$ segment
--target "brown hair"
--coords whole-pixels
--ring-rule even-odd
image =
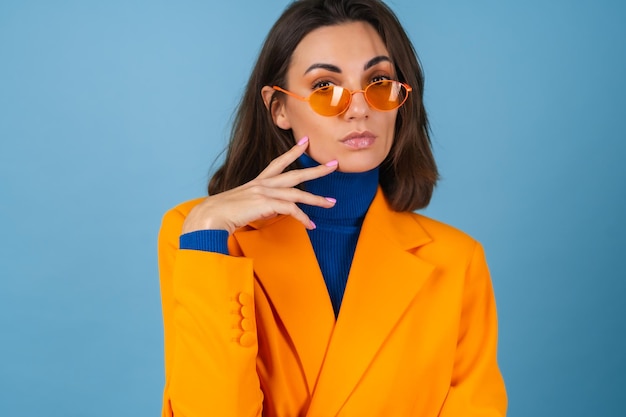
[[[394,13],[381,0],[296,0],[288,6],[269,32],[250,77],[235,117],[225,161],[212,178],[208,187],[209,195],[237,187],[255,178],[271,161],[291,148],[295,142],[291,132],[280,129],[274,124],[271,113],[262,100],[261,90],[264,86],[284,85],[292,54],[302,39],[310,32],[321,27],[362,20],[372,25],[381,37],[394,64],[398,80],[414,87],[406,102],[398,111],[393,145],[388,156],[381,164],[379,182],[390,205],[395,211],[411,211],[427,206],[438,178],[437,168],[432,154],[427,117],[423,103],[423,74],[414,49],[408,37]],[[298,168],[295,162],[289,169]]]

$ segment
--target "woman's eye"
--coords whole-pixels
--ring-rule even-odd
[[[385,80],[389,80],[392,78],[386,75],[379,75],[377,76],[372,78],[371,83],[373,83]]]
[[[329,81],[325,80],[321,81],[319,81],[313,84],[312,88],[315,90],[321,88],[328,87],[332,85],[333,85],[333,83]]]

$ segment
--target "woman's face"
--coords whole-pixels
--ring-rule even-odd
[[[317,114],[307,102],[285,95],[273,111],[274,121],[281,129],[292,129],[295,141],[304,136],[309,136],[309,146],[307,152],[316,162],[323,163],[337,159],[339,170],[345,172],[363,172],[379,166],[388,154],[393,142],[397,109],[392,111],[378,111],[369,106],[362,93],[352,94],[352,100],[348,109],[340,115],[328,117]],[[384,79],[395,79],[394,65],[381,38],[372,26],[364,22],[353,22],[316,29],[305,36],[294,51],[287,75],[287,86],[281,86],[298,95],[308,97],[313,90],[331,84],[337,85],[353,91],[363,89],[372,82]],[[264,93],[268,98],[273,91],[266,93],[264,88]]]

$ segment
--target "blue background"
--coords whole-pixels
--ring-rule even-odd
[[[162,214],[177,202],[203,195],[210,168],[224,146],[232,113],[264,36],[287,2],[132,1],[4,0],[0,3],[0,399],[3,416],[158,416],[163,382],[161,317],[156,260],[156,237]],[[500,316],[500,361],[510,395],[510,416],[623,416],[626,363],[626,267],[624,262],[626,197],[626,139],[623,128],[626,112],[626,5],[619,1],[431,1],[395,0],[389,2],[407,28],[423,63],[427,80],[425,96],[442,179],[427,214],[461,228],[484,243],[491,268]]]

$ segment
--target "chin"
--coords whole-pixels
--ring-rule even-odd
[[[358,158],[358,160],[345,160],[339,159],[338,171],[346,173],[357,173],[369,171],[379,166],[382,162],[382,160],[363,160],[363,158]]]

